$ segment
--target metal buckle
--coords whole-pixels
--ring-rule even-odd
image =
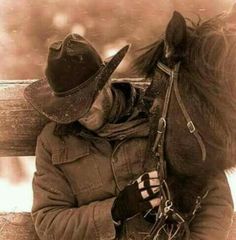
[[[166,215],[168,212],[172,210],[173,202],[170,200],[166,200],[165,203],[164,211],[164,215]]]
[[[158,131],[156,132],[160,133],[164,133],[163,132],[166,127],[166,119],[163,117],[162,116],[159,120],[158,125]]]
[[[190,132],[191,133],[195,132],[196,129],[192,121],[189,121],[187,124],[187,126]]]
[[[201,202],[202,198],[199,196],[197,196],[194,209],[192,213],[192,215],[195,215],[197,211],[201,206]]]

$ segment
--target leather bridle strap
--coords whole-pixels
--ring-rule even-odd
[[[160,62],[158,62],[157,67],[170,76],[170,82],[172,82],[168,88],[167,92],[170,92],[170,94],[172,89],[172,85],[174,86],[174,90],[177,101],[181,109],[187,123],[187,127],[188,127],[190,133],[193,134],[197,141],[200,147],[202,155],[202,161],[204,162],[206,159],[206,149],[203,141],[202,138],[196,128],[188,113],[180,95],[178,87],[178,75],[179,71],[180,63],[177,63],[174,68],[174,70],[171,69],[162,63]],[[163,114],[165,114],[165,118],[167,113],[164,112],[167,111],[165,105],[169,105],[169,101],[170,95],[167,100],[166,98],[165,101],[163,109]]]
[[[206,158],[206,149],[201,136],[200,135],[191,119],[186,109],[179,92],[178,85],[178,81],[175,81],[174,84],[174,90],[176,98],[184,116],[187,123],[187,127],[188,127],[190,133],[194,135],[198,142],[200,146],[202,154],[202,161],[205,162]]]
[[[168,86],[166,92],[164,103],[161,116],[158,122],[158,126],[156,136],[152,150],[154,154],[155,159],[157,159],[157,168],[159,171],[159,176],[161,184],[160,190],[162,195],[162,200],[159,208],[158,219],[153,226],[150,232],[145,239],[150,239],[154,240],[158,238],[160,232],[164,229],[166,225],[166,221],[169,217],[173,220],[173,215],[177,225],[177,229],[171,238],[175,236],[178,232],[181,226],[186,225],[186,221],[176,210],[173,205],[172,197],[171,196],[168,185],[166,181],[167,177],[166,161],[164,155],[164,147],[165,135],[167,124],[167,120],[166,122],[171,96],[172,90],[174,87],[174,93],[176,97],[178,103],[180,107],[187,122],[187,126],[191,134],[193,134],[197,140],[201,149],[202,155],[202,160],[205,161],[206,155],[206,149],[201,137],[195,127],[185,107],[179,92],[178,85],[178,78],[180,63],[177,63],[174,67],[174,69],[171,69],[165,65],[158,61],[157,67],[164,72],[169,76],[169,81]],[[197,209],[198,205],[195,205],[193,216],[195,213],[195,209]]]
[[[158,122],[158,126],[157,133],[154,144],[152,148],[152,152],[159,156],[159,172],[161,181],[165,180],[167,176],[166,169],[166,163],[164,157],[164,139],[166,127],[166,119],[168,111],[170,99],[174,81],[178,76],[178,72],[179,64],[175,65],[174,71],[170,69],[166,66],[162,64],[160,64],[159,68],[163,71],[167,73],[170,77],[169,85],[166,92],[165,99],[164,103],[161,117]]]

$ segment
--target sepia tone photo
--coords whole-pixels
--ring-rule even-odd
[[[19,0],[0,0],[0,226],[0,240],[185,240],[236,240],[236,44],[236,2],[232,0],[214,0],[210,1],[196,0],[121,0],[117,1],[101,0]]]

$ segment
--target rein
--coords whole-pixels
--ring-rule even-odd
[[[201,202],[202,198],[206,197],[206,193],[203,197],[198,196],[196,199],[196,202],[192,212],[187,218],[182,216],[174,207],[172,199],[168,185],[166,181],[167,177],[166,161],[164,155],[164,143],[167,126],[167,117],[170,101],[172,91],[174,91],[175,96],[183,114],[187,124],[186,124],[189,131],[196,139],[198,143],[201,150],[202,157],[202,161],[205,162],[206,156],[206,148],[202,139],[189,115],[183,102],[179,92],[178,85],[178,79],[180,64],[180,62],[175,65],[173,69],[172,69],[160,62],[157,63],[157,68],[166,73],[169,77],[169,85],[166,92],[164,103],[161,116],[158,122],[158,126],[154,143],[151,149],[153,156],[157,163],[157,167],[161,184],[160,190],[162,198],[161,203],[156,214],[156,221],[153,226],[149,234],[145,239],[148,240],[148,239],[157,240],[162,231],[167,235],[168,239],[173,239],[179,233],[182,226],[183,226],[185,233],[186,239],[189,239],[189,231],[188,224],[193,218],[196,212],[200,207]]]

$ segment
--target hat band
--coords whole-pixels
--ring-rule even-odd
[[[73,88],[66,91],[61,92],[57,92],[53,91],[55,96],[62,97],[67,97],[65,96],[71,95],[75,93],[86,86],[88,84],[94,79],[94,75],[95,76],[102,70],[105,65],[106,64],[102,63],[100,68],[88,79],[81,84]]]

